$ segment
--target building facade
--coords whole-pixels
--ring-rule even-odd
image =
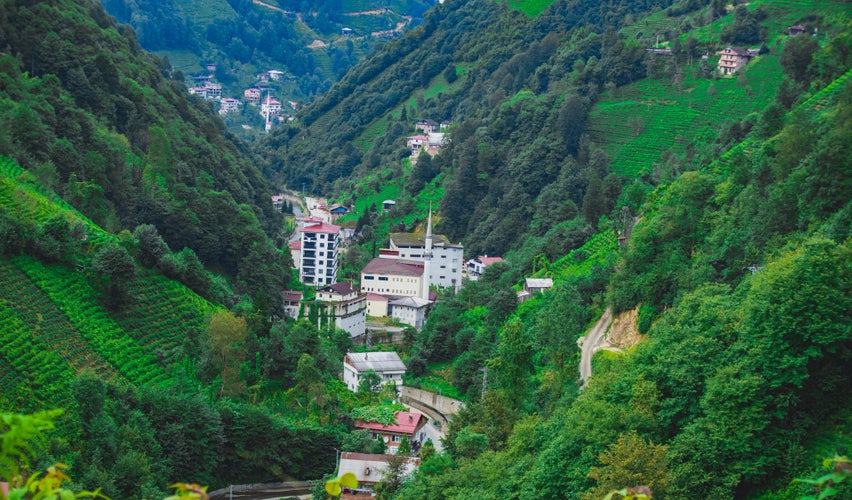
[[[405,296],[416,297],[421,295],[424,285],[424,263],[419,261],[378,257],[372,260],[362,270],[360,283],[362,292],[373,293],[388,296]]]
[[[299,269],[299,278],[302,283],[313,286],[324,286],[336,283],[336,278],[338,266],[338,255],[340,240],[340,227],[320,221],[306,220],[300,232],[301,258]]]
[[[402,387],[402,375],[406,372],[406,367],[396,352],[366,352],[360,353],[350,352],[344,356],[344,382],[351,392],[357,392],[360,386],[361,379],[366,372],[373,371],[378,374],[383,385],[393,381],[398,387]]]
[[[317,290],[315,301],[322,304],[327,318],[334,318],[334,323],[336,327],[348,332],[351,337],[358,337],[366,334],[366,319],[367,301],[366,294],[361,294],[348,282],[339,282]]]

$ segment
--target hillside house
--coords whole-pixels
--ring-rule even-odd
[[[331,218],[331,222],[335,222],[338,218],[348,213],[349,209],[342,205],[338,204],[334,204],[327,208]]]
[[[276,117],[280,115],[282,110],[282,106],[280,101],[273,97],[269,96],[265,97],[261,104],[261,115],[265,117]]]
[[[389,298],[376,293],[367,293],[367,315],[373,317],[387,317],[389,309]]]
[[[424,134],[428,134],[437,130],[439,127],[438,123],[433,120],[429,119],[422,120],[418,120],[415,124],[415,130],[421,130]]]
[[[388,467],[389,459],[394,455],[369,454],[346,452],[342,452],[340,458],[338,470],[338,476],[348,473],[353,473],[358,481],[359,491],[371,492],[374,485],[381,482]],[[404,467],[404,475],[409,476],[414,473],[419,466],[420,462],[420,458],[414,457],[408,457]],[[357,498],[372,498],[372,495]]]
[[[727,47],[727,48],[719,52],[720,58],[718,64],[719,71],[724,75],[732,75],[747,64],[756,54],[746,49]]]
[[[303,293],[299,291],[286,290],[281,294],[283,295],[284,311],[286,316],[294,319],[298,319],[302,300],[303,298]]]
[[[481,256],[468,260],[467,265],[467,277],[472,281],[477,281],[481,276],[489,265],[499,262],[503,260],[501,257],[490,257],[486,256]]]
[[[221,115],[226,115],[226,114],[239,112],[241,101],[237,99],[233,98],[222,98],[220,102],[220,106],[219,113]]]
[[[411,155],[417,155],[426,144],[428,144],[428,136],[424,135],[415,135],[407,137],[407,146],[411,151]]]
[[[429,305],[431,301],[417,297],[403,297],[389,302],[389,307],[392,318],[396,319],[402,323],[413,327],[420,331],[425,323]]]
[[[805,26],[801,24],[795,24],[797,25],[790,26],[788,29],[788,35],[792,37],[792,36],[796,36],[804,33],[805,31]]]
[[[244,97],[249,103],[254,105],[258,104],[261,98],[261,90],[258,88],[248,88],[244,90]]]
[[[429,155],[433,156],[439,152],[441,148],[446,145],[446,133],[433,132],[428,134],[427,139],[426,150]]]
[[[290,251],[293,262],[294,268],[300,269],[301,265],[301,241],[294,241],[287,244]]]
[[[404,437],[411,443],[415,442],[422,442],[426,435],[422,433],[422,429],[426,424],[428,419],[422,414],[414,412],[397,412],[395,416],[395,422],[389,425],[376,422],[366,422],[358,419],[355,424],[355,429],[367,429],[375,439],[384,439],[388,453],[396,454],[398,448]]]
[[[392,381],[400,388],[402,384],[402,375],[406,372],[406,367],[396,352],[365,352],[361,353],[349,352],[344,356],[344,383],[351,392],[358,392],[362,376],[369,371],[375,371],[381,379],[383,385]]]
[[[276,211],[281,212],[283,208],[285,201],[285,197],[282,193],[277,195],[272,195],[271,200],[273,207]]]
[[[270,70],[266,72],[268,75],[269,79],[274,80],[272,81],[277,81],[281,80],[284,76],[286,72],[279,70]]]
[[[318,289],[315,300],[323,305],[327,317],[334,318],[334,323],[336,327],[348,332],[351,337],[358,337],[366,334],[366,317],[367,303],[366,294],[361,294],[348,282],[340,282]]]
[[[396,202],[397,201],[388,199],[389,200],[385,200],[382,202],[383,210],[388,211],[394,208],[396,204]]]
[[[340,242],[340,227],[332,224],[314,220],[316,218],[305,218],[300,232],[301,254],[301,260],[299,268],[299,279],[303,284],[317,286],[330,285],[336,283],[336,274],[338,266],[338,253]]]

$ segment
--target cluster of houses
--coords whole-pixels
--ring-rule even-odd
[[[282,121],[286,119],[293,120],[292,116],[284,116],[284,109],[282,102],[269,93],[269,82],[289,79],[284,72],[279,70],[270,70],[258,75],[258,82],[257,86],[245,89],[243,93],[242,99],[231,97],[222,97],[222,85],[214,81],[213,75],[206,74],[193,77],[195,82],[194,86],[188,89],[189,93],[207,100],[219,102],[219,114],[223,116],[234,113],[239,113],[244,102],[252,106],[260,106],[259,114],[265,119],[267,132],[273,123]],[[299,106],[296,102],[288,101],[288,106],[294,110]],[[207,70],[215,72],[216,65],[208,65]]]
[[[315,216],[300,218],[298,223],[299,239],[289,244],[294,264],[298,268],[300,283],[318,288],[311,307],[323,307],[324,318],[333,318],[336,326],[348,332],[356,342],[366,341],[368,315],[375,318],[387,317],[418,329],[422,328],[429,307],[436,299],[433,288],[460,290],[465,263],[463,259],[463,245],[450,242],[444,235],[433,235],[430,211],[425,234],[391,233],[389,248],[381,249],[378,256],[370,261],[361,271],[359,290],[348,282],[338,282],[336,278],[342,241],[342,228]],[[303,307],[301,293],[296,291],[284,291],[285,309],[295,317],[307,316],[309,308]]]
[[[438,153],[442,147],[446,145],[446,134],[445,130],[451,125],[451,121],[442,121],[440,124],[430,119],[415,121],[415,129],[422,133],[407,137],[407,145],[411,152],[411,156],[415,158],[423,151],[432,156]]]

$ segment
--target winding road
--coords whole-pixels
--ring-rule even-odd
[[[581,359],[579,367],[580,374],[580,378],[582,382],[582,387],[586,386],[591,375],[592,370],[591,361],[595,350],[603,341],[605,334],[611,323],[612,319],[612,313],[610,308],[607,308],[598,321],[581,340]]]

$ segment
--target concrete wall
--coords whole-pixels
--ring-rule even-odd
[[[401,396],[404,398],[410,398],[414,400],[419,401],[435,409],[448,418],[453,415],[455,415],[464,404],[463,402],[444,396],[412,387],[402,386]]]

